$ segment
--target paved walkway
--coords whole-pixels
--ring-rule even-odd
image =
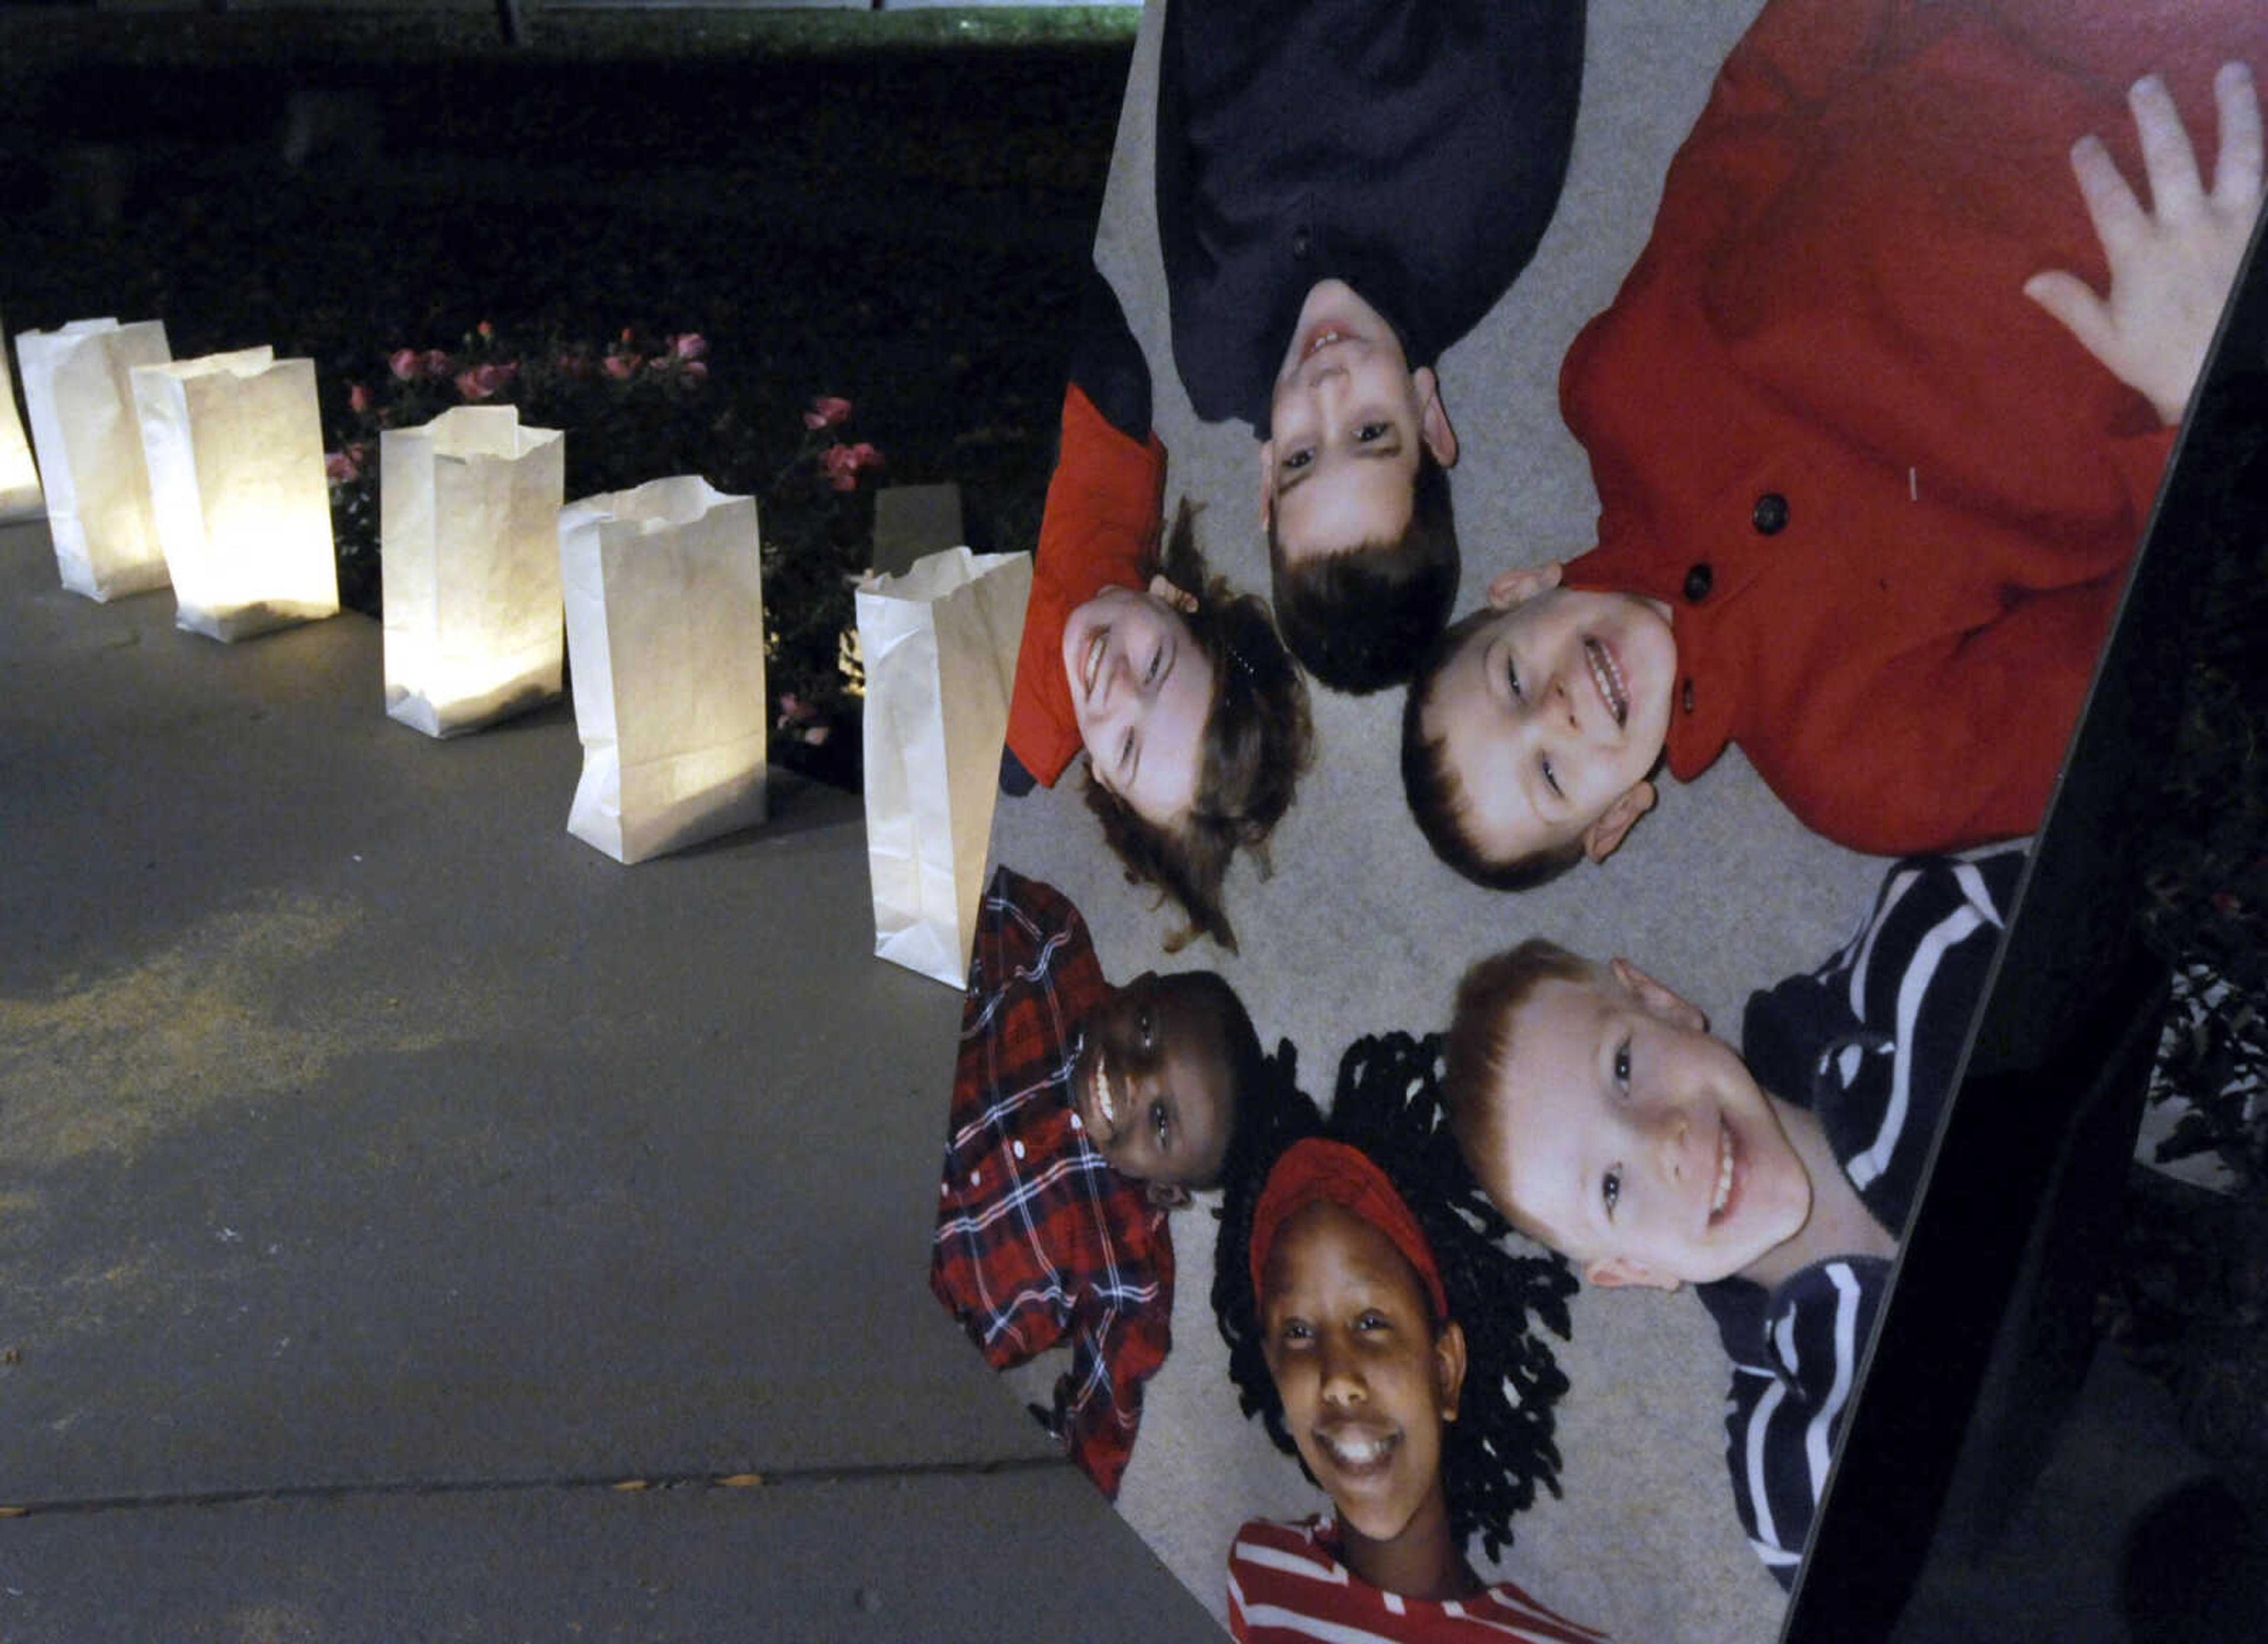
[[[767,827],[628,870],[563,832],[580,750],[563,706],[478,736],[438,744],[383,718],[379,627],[355,615],[226,647],[173,629],[170,593],[99,605],[59,591],[43,526],[0,528],[0,1640],[985,1638],[1032,1617],[1035,1572],[1080,1595],[1077,1637],[1211,1636],[1210,1618],[1052,1450],[925,1292],[925,1247],[958,997],[873,958],[857,798],[782,781]]]

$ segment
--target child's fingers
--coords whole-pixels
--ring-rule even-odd
[[[2023,285],[2023,293],[2064,326],[2090,354],[2105,362],[2116,344],[2115,328],[2109,306],[2081,280],[2069,272],[2058,270],[2036,275]]]
[[[2220,125],[2220,148],[2216,164],[2213,195],[2215,205],[2224,212],[2248,217],[2258,209],[2263,192],[2263,132],[2261,111],[2252,77],[2247,64],[2234,62],[2222,65],[2214,80]]]
[[[2161,78],[2152,74],[2135,83],[2129,92],[2129,104],[2134,119],[2151,189],[2153,212],[2161,221],[2191,213],[2202,201],[2203,193],[2194,152],[2179,112]]]
[[[2124,257],[2146,240],[2151,231],[2150,220],[2100,138],[2091,134],[2076,142],[2071,154],[2071,165],[2094,229],[2114,270]]]

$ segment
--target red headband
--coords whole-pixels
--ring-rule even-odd
[[[1429,1298],[1436,1324],[1449,1317],[1444,1289],[1426,1236],[1384,1172],[1360,1150],[1343,1143],[1310,1137],[1286,1149],[1272,1169],[1256,1208],[1249,1244],[1249,1266],[1256,1304],[1263,1291],[1263,1277],[1269,1254],[1283,1225],[1307,1205],[1327,1200],[1355,1213],[1386,1235],[1417,1273]]]

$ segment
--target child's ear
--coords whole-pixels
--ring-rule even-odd
[[[1499,574],[1489,585],[1488,601],[1497,610],[1506,610],[1525,603],[1559,585],[1564,568],[1558,561],[1549,561],[1536,566],[1520,568]]]
[[[1458,440],[1440,393],[1437,376],[1431,367],[1421,367],[1412,374],[1419,401],[1421,437],[1438,463],[1445,469],[1454,466],[1459,454]]]
[[[1651,782],[1642,779],[1617,796],[1582,834],[1583,853],[1594,863],[1602,862],[1617,848],[1630,830],[1656,804],[1657,793]]]
[[[1662,1273],[1646,1264],[1626,1257],[1616,1256],[1594,1259],[1585,1267],[1586,1281],[1602,1288],[1650,1288],[1674,1292],[1680,1288],[1680,1281]]]
[[[1611,961],[1609,968],[1616,981],[1636,999],[1647,1012],[1674,1026],[1694,1031],[1707,1031],[1708,1022],[1705,1013],[1624,958],[1618,957]]]
[[[1194,1201],[1188,1187],[1151,1179],[1145,1183],[1146,1194],[1151,1204],[1167,1212],[1176,1211],[1186,1207]]]
[[[1263,533],[1270,526],[1272,516],[1275,463],[1272,439],[1263,441],[1259,448],[1258,473],[1259,481],[1259,521]]]
[[[1147,590],[1151,596],[1186,613],[1195,613],[1199,601],[1194,593],[1181,587],[1161,574],[1152,576]]]
[[[1467,1367],[1466,1342],[1460,1325],[1453,1320],[1446,1324],[1434,1341],[1433,1351],[1441,1417],[1444,1421],[1454,1421],[1458,1413],[1462,1383]]]

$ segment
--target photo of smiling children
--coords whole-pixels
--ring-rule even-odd
[[[2024,849],[2005,845],[1968,858],[1916,858],[1891,869],[1860,931],[1826,964],[1749,999],[1740,1053],[1709,1034],[1704,1013],[1622,957],[1602,966],[1537,938],[1475,965],[1460,985],[1448,1040],[1445,1103],[1464,1157],[1497,1208],[1521,1230],[1572,1259],[1590,1285],[1676,1289],[1690,1282],[1717,1326],[1733,1368],[1726,1418],[1727,1464],[1740,1523],[1774,1576],[1790,1586],[1953,1078],[2022,870]]]
[[[1513,1539],[1513,1516],[1532,1504],[1538,1486],[1559,1490],[1551,1410],[1567,1386],[1540,1328],[1566,1335],[1565,1301],[1574,1281],[1555,1259],[1511,1254],[1491,1235],[1504,1229],[1458,1162],[1438,1107],[1441,1039],[1392,1034],[1358,1041],[1344,1059],[1328,1133],[1278,1137],[1226,1185],[1212,1298],[1243,1407],[1330,1500],[1330,1511],[1292,1523],[1246,1522],[1229,1552],[1229,1627],[1240,1640],[1336,1637],[1405,1640],[1515,1640],[1581,1644],[1604,1636],[1554,1611],[1509,1580],[1483,1582],[1464,1553],[1476,1536],[1493,1559]]]
[[[1730,57],[1668,175],[1646,253],[1565,358],[1560,391],[1566,424],[1586,448],[1600,499],[1594,550],[1498,576],[1486,603],[1447,634],[1407,699],[1403,763],[1409,805],[1437,855],[1477,883],[1515,890],[1611,854],[1654,802],[1657,768],[1690,782],[1733,745],[1805,825],[1851,848],[1881,855],[1955,848],[2030,833],[2040,821],[2182,415],[2262,202],[2260,109],[2247,62],[2268,64],[2268,10],[2235,0],[2176,6],[1771,0]],[[2195,154],[2218,132],[2208,181]]]
[[[1241,1127],[1264,1122],[1269,1086],[1257,1036],[1235,992],[1215,973],[1145,974],[1119,989],[1106,983],[1079,913],[1053,888],[998,868],[983,898],[971,965],[932,1250],[932,1286],[996,1369],[1011,1368],[1068,1342],[1072,1361],[1057,1385],[1049,1427],[1104,1494],[1115,1496],[1138,1427],[1142,1385],[1163,1362],[1169,1347],[1174,1264],[1167,1215],[1217,1178]]]
[[[1603,812],[1677,750],[1687,639],[1725,604],[1733,660],[1696,681],[1694,719],[1731,691],[1831,652],[1812,694],[1838,772],[1892,789],[1886,821],[2020,761],[1987,750],[2040,733],[2057,682],[2018,667],[2005,689],[1946,698],[1936,744],[1877,748],[1849,730],[1850,704],[1911,700],[1921,663],[1867,650],[1967,601],[1980,657],[2008,633],[2060,635],[2082,677],[2099,640],[2038,592],[2095,540],[2056,512],[2072,472],[2098,463],[2106,598],[2131,558],[2170,436],[2148,390],[2130,387],[2024,284],[2067,268],[2122,313],[2143,288],[2116,273],[2168,274],[2210,318],[2220,283],[2157,253],[2188,242],[2173,133],[2145,93],[2139,133],[2124,90],[2154,67],[2198,165],[2196,213],[2247,194],[2249,87],[2213,79],[2268,20],[2215,40],[2192,8],[2082,1],[1695,0],[1678,8],[1495,9],[1574,18],[1580,63],[1557,77],[1542,48],[1517,72],[1569,92],[1563,180],[1549,209],[1513,189],[1500,239],[1535,236],[1517,275],[1454,342],[1432,341],[1351,243],[1329,156],[1364,153],[1347,190],[1438,233],[1499,253],[1499,226],[1460,180],[1428,169],[1457,121],[1426,99],[1502,38],[1453,6],[1150,0],[1138,33],[1093,261],[1118,298],[1150,400],[1123,420],[1123,447],[1171,451],[1171,496],[1149,469],[1135,511],[1152,532],[1188,499],[1214,570],[1250,590],[1271,577],[1264,532],[1216,528],[1254,506],[1255,456],[1268,444],[1278,548],[1303,546],[1333,451],[1285,441],[1279,372],[1329,415],[1374,371],[1401,400],[1331,437],[1408,461],[1424,446],[1428,387],[1456,442],[1457,611],[1485,605],[1494,575],[1644,523],[1616,476],[1649,460],[1733,510],[1743,560],[1705,533],[1681,546],[1670,603],[1702,562],[1701,619],[1624,599],[1609,620],[1575,597],[1630,592],[1588,583],[1521,605],[1530,629],[1459,657],[1458,689],[1537,688],[1654,745],[1581,792]],[[1608,897],[1583,873],[1509,898],[1445,866],[1410,821],[1401,764],[1405,694],[1309,685],[1313,760],[1246,873],[1229,862],[1219,899],[1239,946],[1206,953],[1274,1043],[1344,1046],[1365,1022],[1445,1028],[1457,977],[1539,933],[1582,955],[1631,954],[1707,1017],[1734,1025],[1751,994],[1838,951],[1901,852],[1867,855],[1790,808],[1735,741],[1615,863]],[[1482,1587],[1508,1580],[1602,1633],[1671,1644],[1774,1637],[1789,1600],[1727,1501],[1725,1332],[1702,1306],[1635,1304],[1612,1281],[1654,1274],[1640,1248],[1565,1299],[1566,1337],[1543,1327],[1565,1392],[1521,1398],[1550,1415],[1553,1478],[1519,1508],[1517,1546],[1460,1545]],[[1360,1543],[1283,1529],[1329,1505],[1240,1404],[1270,1373],[1187,1283],[1174,1301],[1173,1354],[1142,1386],[1142,1440],[1123,1473],[1116,1510],[1226,1626],[1223,1549],[1246,1543],[1268,1555],[1235,1567],[1241,1600],[1300,1611],[1267,1581],[1324,1567],[1361,1574]],[[1161,915],[1064,782],[995,810],[994,858],[1059,888],[1086,917],[1104,972],[1132,976],[1157,963]],[[1904,1211],[1868,1208],[1834,1149],[1738,1149],[1752,1112],[1727,1095],[1731,1230],[1768,1226],[1783,1257],[1884,1258]],[[1663,222],[1705,228],[1724,209],[1726,273],[1683,264],[1692,311],[1660,316],[1661,379],[1633,357],[1579,401],[1557,394],[1565,361],[1597,352],[1604,323],[1678,286]],[[1166,550],[1079,591],[1024,657],[1031,680],[1063,687],[1057,760],[1076,757],[1080,666],[1127,642],[1130,677],[1169,653],[1157,628],[1064,638],[1070,615],[1108,582],[1130,592],[1171,561]],[[1373,1154],[1434,1243],[1469,1365],[1443,1456],[1489,1425],[1476,1338],[1498,1315],[1462,1303],[1427,1203],[1388,1144],[1373,1151],[1318,1089],[1324,1133]],[[1174,1218],[1176,1260],[1219,1274],[1246,1191],[1232,1168],[1214,1215]],[[1882,444],[1886,495],[1817,492],[1828,451]],[[2094,458],[2014,433],[2033,396],[2093,431]],[[1800,1547],[1808,1476],[1760,1487],[1773,1545]],[[1610,393],[1626,453],[1607,463],[1563,414]],[[1818,594],[1782,634],[1752,611],[1786,585]],[[1196,210],[1189,165],[1253,161],[1217,173],[1224,215]],[[1845,628],[1823,608],[1868,576],[1891,583]],[[1813,1085],[1770,1066],[1756,1037],[1756,1084],[1800,1105]],[[2083,53],[2125,31],[2137,67],[2087,68]],[[1902,324],[1903,354],[1833,307],[1847,288],[1865,320]],[[1233,277],[1268,295],[1219,309],[1189,300]],[[1489,1500],[1452,1465],[1442,1475],[1448,1510]],[[2115,190],[2084,191],[2113,171],[2149,198],[2122,216]],[[1528,1450],[1499,1446],[1502,1480],[1535,1479]],[[1212,245],[1219,284],[1189,283],[1191,248]],[[1831,1251],[1786,1241],[1796,1201]],[[1911,515],[1916,530],[1873,556],[1866,537]],[[1506,752],[1487,737],[1457,753],[1491,773]],[[1940,150],[2029,128],[2023,148]],[[1765,1369],[1778,1343],[1747,1339],[1740,1360]],[[2071,145],[2093,131],[2108,147],[2074,169]],[[1052,1369],[1011,1373],[1042,1405]],[[1926,1148],[1935,1115],[1915,1112],[1905,1143]],[[1104,422],[1108,373],[1081,368]],[[1517,1232],[1498,1243],[1508,1260],[1540,1253]],[[1722,383],[1688,357],[1716,347]],[[1743,456],[1744,428],[1778,437]]]
[[[1002,785],[1012,794],[1054,783],[1083,750],[1088,758],[1083,796],[1131,881],[1155,885],[1178,905],[1187,926],[1165,939],[1169,952],[1199,934],[1233,951],[1236,936],[1220,899],[1221,883],[1237,848],[1259,848],[1292,802],[1311,748],[1307,691],[1260,600],[1207,575],[1195,545],[1193,513],[1184,505],[1161,549],[1160,532],[1167,451],[1152,430],[1148,369],[1110,287],[1089,268],[1080,334],[1064,407],[1058,462],[1049,489],[1012,694]]]
[[[1177,371],[1200,418],[1245,420],[1257,435],[1261,521],[1269,540],[1275,618],[1300,663],[1329,688],[1360,694],[1402,682],[1441,628],[1455,597],[1460,564],[1447,474],[1459,451],[1434,369],[1441,352],[1479,322],[1528,264],[1557,205],[1572,141],[1582,76],[1586,11],[1580,0],[1177,0],[1166,13],[1156,110],[1156,205]]]

